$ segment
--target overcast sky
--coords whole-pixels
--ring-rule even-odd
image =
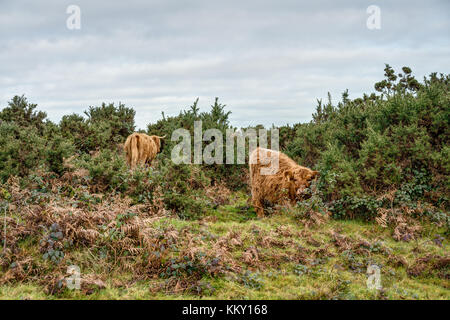
[[[161,118],[162,110],[167,115],[174,115],[191,104],[199,96],[201,110],[208,110],[216,95],[232,112],[231,119],[234,126],[283,124],[309,121],[315,109],[317,98],[325,98],[329,91],[336,103],[343,92],[348,87],[351,99],[358,97],[364,92],[373,92],[373,84],[383,78],[384,62],[399,70],[403,66],[410,66],[418,79],[432,72],[450,73],[450,0],[410,1],[306,1],[294,0],[150,1],[146,0],[104,1],[70,0],[10,1],[0,0],[0,109],[14,96],[23,94],[47,113],[51,120],[58,121],[64,113],[81,113],[91,105],[98,105],[102,102],[121,102],[136,109],[136,126],[143,128]],[[73,4],[81,8],[81,30],[71,30],[66,27],[67,7]],[[377,5],[381,10],[381,30],[369,30],[366,25],[369,15],[366,11],[369,5]]]

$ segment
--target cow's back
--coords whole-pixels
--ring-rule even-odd
[[[154,159],[156,156],[158,149],[157,145],[151,137],[146,134],[142,133],[134,133],[127,137],[124,147],[126,153],[128,165],[133,168],[139,163],[143,165],[144,164]]]

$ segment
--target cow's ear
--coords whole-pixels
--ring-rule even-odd
[[[160,141],[159,137],[155,136],[152,136],[153,141],[158,145],[160,145]]]
[[[307,180],[309,175],[310,175],[310,171],[304,168],[302,168],[297,171],[297,179],[300,180]]]
[[[291,171],[293,170],[287,170],[284,172],[284,176],[285,180],[289,182],[289,181],[293,180],[294,176],[293,172]]]

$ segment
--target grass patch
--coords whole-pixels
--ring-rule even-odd
[[[450,299],[450,289],[448,277],[448,265],[438,266],[426,261],[426,257],[446,257],[450,249],[447,238],[439,243],[433,240],[440,228],[426,223],[420,238],[407,242],[394,240],[391,236],[391,230],[372,223],[354,220],[330,220],[323,224],[306,228],[294,214],[284,212],[257,219],[252,210],[245,209],[246,201],[242,193],[237,193],[230,204],[220,206],[201,220],[185,220],[171,216],[149,218],[146,226],[152,230],[157,230],[161,238],[171,231],[176,239],[161,263],[169,263],[172,268],[182,266],[187,270],[173,276],[161,277],[157,274],[137,277],[132,271],[133,265],[145,260],[145,251],[138,254],[124,253],[112,258],[110,251],[105,254],[100,246],[68,248],[61,267],[71,264],[80,265],[82,275],[99,275],[103,285],[93,285],[87,290],[70,290],[66,288],[58,293],[49,293],[44,282],[32,277],[0,285],[0,297],[4,299]],[[36,236],[28,236],[19,242],[19,249],[35,259],[49,270],[59,270],[60,266],[43,261]],[[367,289],[367,264],[380,265],[382,290]],[[119,268],[119,264],[130,264],[130,271]],[[176,262],[191,254],[186,264]],[[210,271],[220,267],[220,272]],[[193,260],[195,255],[199,256],[198,260]]]

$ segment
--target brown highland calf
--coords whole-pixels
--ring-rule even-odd
[[[148,165],[153,160],[160,151],[161,147],[161,140],[165,137],[155,136],[149,136],[143,133],[134,133],[128,136],[124,145],[124,150],[126,154],[127,164],[133,169],[139,164],[143,165],[147,163]]]
[[[249,159],[250,179],[252,198],[252,205],[255,207],[258,217],[264,217],[264,202],[268,201],[273,204],[279,203],[288,198],[293,205],[302,198],[302,194],[306,188],[310,186],[311,181],[320,173],[299,165],[293,160],[281,152],[262,148],[256,148],[251,154]],[[276,160],[278,156],[278,170],[272,174],[264,175],[264,170],[268,170],[274,163],[270,161]]]

